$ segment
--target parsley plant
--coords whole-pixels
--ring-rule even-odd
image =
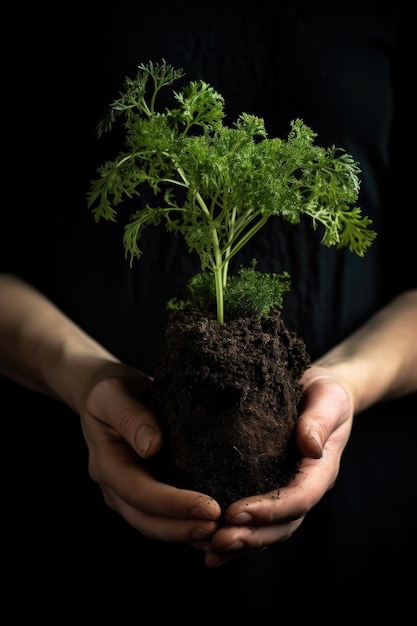
[[[175,69],[163,60],[159,63],[140,64],[135,78],[126,78],[119,98],[112,103],[105,117],[98,126],[98,137],[111,129],[117,118],[121,118],[125,134],[124,147],[114,160],[99,167],[97,179],[91,181],[87,202],[97,222],[100,218],[115,221],[118,207],[124,199],[138,197],[146,185],[153,193],[156,203],[135,210],[125,228],[124,247],[131,263],[142,255],[138,244],[145,227],[163,222],[168,230],[179,233],[185,238],[189,251],[197,251],[201,264],[201,271],[212,276],[218,322],[223,323],[225,318],[225,296],[230,261],[273,215],[297,225],[302,213],[310,216],[314,230],[320,225],[323,229],[322,243],[327,246],[345,247],[362,257],[377,234],[368,228],[372,222],[354,205],[358,198],[360,169],[352,157],[339,147],[324,148],[314,145],[316,134],[300,119],[292,120],[288,139],[268,138],[263,119],[246,113],[241,113],[232,127],[224,125],[224,98],[204,81],[193,81],[178,91],[171,90],[173,107],[158,107],[160,92],[184,76],[183,69]],[[288,290],[288,274],[273,276],[282,283],[282,291]],[[253,278],[253,267],[248,276]]]

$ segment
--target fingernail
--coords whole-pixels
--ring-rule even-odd
[[[203,508],[199,507],[193,507],[190,512],[191,517],[197,519],[207,519],[212,520],[213,518],[212,516],[208,515],[206,511]]]
[[[191,535],[191,539],[194,541],[202,541],[206,540],[211,537],[212,533],[210,533],[201,528],[196,528],[192,531]]]
[[[248,513],[244,512],[238,514],[234,517],[231,519],[229,523],[233,524],[242,525],[248,525],[252,523],[253,519],[251,515]]]
[[[317,433],[313,430],[309,430],[307,434],[307,435],[312,441],[313,442],[316,449],[316,457],[319,458],[322,456],[322,448],[320,442],[319,444],[319,439]]]
[[[154,427],[148,424],[144,424],[139,428],[138,433],[138,446],[141,456],[146,457],[148,452],[151,447],[156,434],[156,431]]]
[[[240,541],[237,541],[224,548],[225,551],[236,551],[241,550],[245,546],[244,542]]]

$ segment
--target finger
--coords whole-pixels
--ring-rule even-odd
[[[99,483],[103,489],[111,490],[117,497],[117,508],[113,501],[113,506],[121,512],[121,501],[134,510],[147,515],[183,519],[197,519],[217,520],[221,513],[220,505],[212,498],[207,495],[194,491],[179,489],[173,486],[157,481],[138,458],[132,449],[123,441],[102,441],[97,455],[90,455],[90,464],[89,468],[92,479]]]
[[[190,517],[183,519],[167,516],[162,516],[149,514],[130,505],[119,497],[117,493],[108,488],[103,488],[103,495],[108,506],[119,513],[126,521],[130,525],[150,540],[155,540],[171,542],[193,543],[194,542],[209,542],[213,534],[218,529],[218,523],[213,520],[197,519]]]
[[[305,519],[304,517],[298,520],[277,526],[263,527],[243,527],[239,529],[238,527],[230,528],[224,527],[215,532],[210,543],[210,548],[206,550],[205,562],[208,567],[213,568],[237,558],[256,552],[261,552],[267,550],[270,545],[288,540],[301,525]]]
[[[303,387],[303,393],[302,410],[296,425],[296,439],[297,445],[303,455],[319,459],[330,436],[340,429],[339,435],[347,440],[350,432],[352,416],[352,409],[350,399],[345,389],[331,376],[322,374],[319,368],[315,368],[310,372],[306,372],[302,379]]]
[[[99,382],[93,387],[87,401],[87,408],[91,416],[100,422],[110,426],[129,443],[132,448],[143,458],[151,457],[159,451],[162,445],[162,434],[159,422],[154,412],[144,403],[139,399],[139,390],[131,379],[113,377]]]
[[[301,460],[297,473],[287,486],[263,495],[249,497],[231,504],[225,511],[225,524],[236,526],[263,526],[284,523],[297,520],[305,516],[333,485],[337,477],[340,463],[340,456],[336,446],[328,444],[319,460],[305,457]]]
[[[305,517],[283,523],[266,526],[235,526],[229,527],[225,526],[219,529],[215,534],[212,539],[211,545],[214,551],[225,551],[235,553],[237,552],[242,553],[249,551],[257,551],[263,549],[276,542],[283,542],[290,538],[295,531],[301,524]]]

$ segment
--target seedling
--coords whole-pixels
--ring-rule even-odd
[[[183,235],[190,252],[198,253],[202,272],[188,284],[188,301],[170,303],[175,308],[191,304],[209,308],[213,302],[218,323],[224,323],[225,317],[238,315],[244,302],[246,313],[266,313],[273,308],[282,306],[282,294],[289,289],[289,273],[263,275],[256,272],[254,262],[251,268],[242,268],[237,276],[229,277],[229,263],[271,218],[280,217],[293,225],[299,223],[302,213],[310,217],[313,229],[323,228],[322,243],[327,246],[345,247],[361,257],[377,235],[368,226],[373,222],[356,207],[360,185],[358,164],[343,148],[324,148],[314,144],[316,134],[300,119],[293,119],[287,139],[267,137],[264,119],[242,112],[232,127],[225,124],[224,98],[213,87],[201,80],[191,82],[177,91],[170,89],[171,107],[160,104],[162,93],[185,75],[182,69],[175,69],[163,60],[159,63],[140,64],[135,78],[126,78],[119,98],[114,101],[98,127],[98,137],[111,129],[119,117],[124,127],[124,147],[114,160],[101,166],[88,194],[88,207],[92,209],[96,219],[116,220],[118,207],[125,199],[139,197],[147,187],[156,202],[134,208],[125,227],[123,243],[131,264],[142,255],[139,244],[144,228],[164,223],[167,230]],[[239,281],[246,283],[243,296]],[[265,298],[260,301],[258,293],[265,293]]]

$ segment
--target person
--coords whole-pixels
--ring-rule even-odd
[[[31,202],[8,215],[2,229],[0,292],[0,362],[2,397],[12,414],[8,440],[13,442],[12,481],[19,500],[11,508],[18,563],[24,563],[19,584],[37,614],[57,616],[46,595],[52,592],[67,610],[131,616],[148,604],[154,617],[163,616],[167,606],[177,617],[198,619],[201,612],[245,618],[276,617],[292,606],[300,619],[326,607],[327,598],[337,597],[346,614],[367,610],[376,616],[383,596],[383,612],[411,607],[412,583],[407,572],[415,557],[416,529],[409,502],[416,479],[412,464],[416,425],[417,362],[415,264],[410,230],[393,218],[398,182],[407,172],[398,144],[403,128],[404,91],[397,72],[402,56],[396,3],[354,2],[344,9],[329,2],[260,3],[239,15],[215,1],[203,22],[178,1],[173,7],[163,1],[148,11],[129,1],[101,5],[93,20],[67,7],[65,36],[58,27],[48,35],[61,70],[52,82],[48,71],[51,46],[36,50],[37,84],[44,97],[31,110],[38,123],[30,129],[32,146],[42,145],[48,166],[32,161],[25,178],[29,197],[43,184],[41,208],[34,209]],[[121,245],[123,224],[94,223],[86,208],[85,195],[95,167],[113,150],[112,139],[100,144],[95,137],[95,123],[126,75],[145,59],[162,57],[185,69],[189,79],[202,77],[224,94],[231,120],[243,109],[264,117],[271,136],[285,133],[290,119],[300,116],[318,132],[320,143],[342,145],[359,160],[362,169],[361,206],[373,221],[378,237],[364,258],[357,259],[345,251],[324,249],[310,227],[288,228],[272,224],[247,252],[258,258],[260,271],[289,271],[293,283],[284,308],[289,326],[304,336],[314,363],[303,375],[303,408],[297,426],[297,443],[304,456],[300,474],[276,497],[258,496],[233,503],[226,512],[227,525],[219,525],[219,505],[204,494],[179,490],[155,480],[143,461],[157,453],[164,438],[157,419],[140,397],[150,384],[154,357],[161,344],[168,297],[176,296],[197,267],[180,242],[163,230],[145,236],[143,258],[130,270]],[[391,242],[401,235],[402,246],[394,257]],[[41,583],[42,593],[34,593],[34,579]],[[76,32],[78,56],[71,53]]]
[[[415,337],[417,318],[417,289],[402,293],[375,315],[363,326],[313,364],[303,375],[303,409],[297,424],[297,443],[304,456],[298,476],[275,497],[271,493],[261,497],[254,496],[231,504],[225,515],[225,525],[219,523],[220,507],[213,499],[195,492],[178,489],[156,481],[138,461],[158,453],[163,437],[157,418],[140,399],[140,391],[149,387],[150,379],[139,371],[127,367],[75,324],[39,292],[16,276],[1,274],[0,289],[3,304],[0,315],[1,372],[21,385],[64,402],[79,416],[89,451],[90,476],[100,485],[105,502],[146,538],[155,541],[184,543],[204,552],[206,567],[212,568],[242,555],[260,551],[277,542],[288,540],[299,527],[308,513],[335,484],[343,452],[353,426],[353,418],[374,404],[389,399],[407,396],[417,391],[417,344]],[[408,531],[406,517],[402,522],[403,535],[413,541],[413,519]]]

